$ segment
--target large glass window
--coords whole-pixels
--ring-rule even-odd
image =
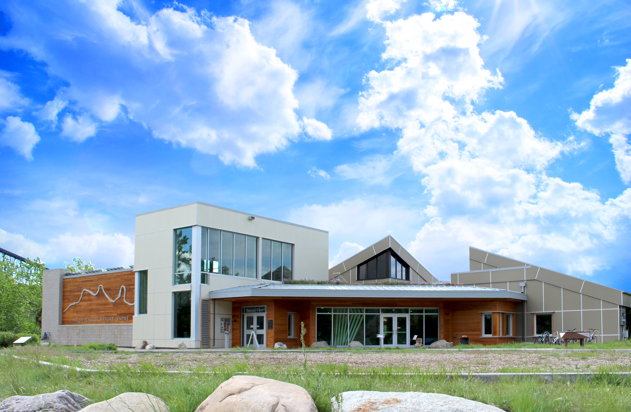
[[[192,259],[192,228],[177,229],[175,231],[175,255],[174,259],[175,263],[174,280],[174,284],[186,284],[191,283]]]
[[[138,278],[139,282],[138,286],[139,290],[138,297],[139,295],[138,310],[138,315],[147,314],[147,308],[148,292],[147,288],[148,274],[147,270],[138,272]]]
[[[364,262],[357,267],[357,280],[387,279],[388,278],[404,280],[409,280],[409,269],[406,263],[391,250],[393,249],[387,249],[387,250],[376,256]]]
[[[253,278],[257,278],[257,240],[255,237],[247,236],[246,245],[246,277]]]
[[[293,245],[285,243],[263,239],[262,250],[262,279],[268,280],[281,281],[284,279],[293,279]]]
[[[174,318],[173,327],[173,334],[174,338],[190,338],[191,328],[191,291],[187,291],[183,292],[173,292],[173,320]]]
[[[414,335],[423,339],[424,345],[429,345],[439,339],[439,316],[438,309],[430,308],[316,308],[316,331],[317,341],[325,341],[332,346],[346,346],[352,341],[357,341],[367,346],[380,346],[380,341],[378,337],[382,315],[385,322],[383,326],[386,333],[385,345],[392,344],[392,333],[394,333],[393,314],[397,314],[397,320],[405,325],[407,321],[403,322],[409,313],[409,322],[410,326],[409,345],[415,344]],[[405,334],[400,334],[397,341],[401,345],[405,344]]]
[[[257,276],[257,238],[250,236],[206,228],[202,228],[202,283],[208,283],[207,274],[211,273],[256,278]]]

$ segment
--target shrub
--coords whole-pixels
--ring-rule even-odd
[[[40,343],[40,339],[38,335],[27,333],[22,333],[4,332],[0,332],[0,348],[11,347],[15,341],[21,337],[26,336],[31,336],[31,339],[26,343],[29,345],[37,345]]]
[[[13,342],[19,338],[20,337],[16,334],[11,332],[0,332],[0,347],[5,348],[3,347],[8,347],[12,346]]]
[[[79,348],[77,349],[82,350],[103,351],[117,351],[117,346],[113,343],[86,343]]]

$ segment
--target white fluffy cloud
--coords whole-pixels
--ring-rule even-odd
[[[458,5],[458,1],[456,0],[429,0],[429,4],[432,9],[438,12],[455,10]]]
[[[409,157],[412,166],[419,174],[428,202],[424,208],[421,223],[416,226],[416,236],[409,249],[437,276],[447,280],[450,271],[467,270],[467,249],[470,245],[509,255],[527,261],[534,256],[535,262],[572,273],[588,275],[607,266],[607,250],[616,240],[628,233],[631,190],[614,199],[604,200],[596,193],[578,184],[547,176],[546,171],[551,163],[573,146],[550,140],[536,133],[527,122],[515,113],[502,111],[475,113],[473,106],[485,90],[502,85],[501,74],[493,75],[485,67],[478,48],[481,38],[477,32],[478,23],[465,13],[457,12],[437,19],[430,13],[383,23],[387,36],[383,58],[390,64],[382,72],[372,71],[366,75],[366,90],[360,95],[358,124],[362,130],[385,127],[400,131],[396,155]],[[629,115],[631,110],[620,110],[620,102],[625,101],[622,84],[626,84],[626,73],[621,71],[615,90],[594,98],[591,111],[616,104],[617,120],[597,123],[624,133],[619,114]],[[628,143],[617,137],[618,159],[623,159],[629,151]]]
[[[34,147],[40,140],[40,138],[32,123],[22,121],[20,117],[8,116],[4,122],[0,122],[0,127],[4,126],[0,133],[0,146],[5,146],[11,148],[28,160],[33,160],[32,151]]]
[[[48,72],[70,83],[64,91],[63,100],[80,112],[86,111],[101,122],[108,122],[123,114],[149,128],[155,137],[205,153],[217,155],[224,163],[253,167],[257,155],[274,152],[285,147],[301,133],[301,124],[295,112],[299,104],[292,92],[298,73],[278,58],[274,50],[259,44],[252,35],[248,20],[234,17],[211,17],[177,5],[172,8],[164,8],[152,14],[141,7],[120,9],[121,1],[103,1],[85,2],[60,1],[53,7],[35,7],[18,1],[6,3],[5,10],[13,24],[11,31],[0,39],[0,48],[24,50],[47,65]],[[320,122],[313,134],[318,138],[326,138],[326,127]],[[88,134],[88,128],[82,128],[83,133],[73,134],[79,140]]]
[[[437,20],[434,14],[427,13],[383,24],[386,29],[386,51],[382,54],[383,59],[396,64],[393,68],[379,72],[371,71],[366,77],[367,90],[361,93],[359,100],[360,114],[358,118],[358,124],[362,130],[379,127],[405,128],[412,124],[428,124],[438,119],[454,117],[458,111],[457,103],[461,106],[466,106],[475,101],[483,90],[493,87],[499,87],[503,80],[499,72],[495,75],[483,67],[483,61],[479,54],[478,44],[482,39],[477,32],[478,22],[471,16],[460,12],[441,16]]]
[[[340,263],[354,255],[364,250],[364,247],[358,244],[350,242],[343,242],[340,247],[337,253],[329,263],[330,268]]]
[[[393,13],[397,11],[406,0],[370,0],[366,5],[366,15],[367,19],[376,22],[380,22],[384,17]]]
[[[631,134],[631,59],[627,59],[627,66],[617,68],[617,76],[613,88],[599,92],[592,97],[590,108],[579,114],[573,113],[572,118],[580,128],[599,136],[610,134],[610,141],[613,147],[617,168],[623,181],[627,184],[631,182],[631,146],[625,136]]]
[[[0,78],[0,113],[10,110],[13,110],[21,107],[27,104],[28,100],[23,97],[20,92],[19,87],[15,84],[1,77]],[[3,74],[0,72],[0,76]]]
[[[345,241],[360,244],[371,244],[391,234],[397,239],[406,238],[414,235],[414,227],[421,223],[421,212],[413,210],[394,199],[384,196],[376,198],[346,200],[326,205],[309,205],[294,209],[289,213],[288,220],[294,222],[329,231],[331,239],[330,246],[337,251],[338,245]]]
[[[309,118],[303,117],[301,123],[304,133],[312,139],[315,140],[332,140],[332,132],[327,125],[317,120]]]
[[[81,115],[76,118],[68,113],[64,118],[61,125],[61,135],[67,137],[71,140],[77,142],[81,142],[95,135],[97,130],[97,124],[91,119],[89,115]]]
[[[36,242],[21,235],[7,232],[0,228],[0,243],[4,248],[24,257],[34,258],[38,257],[47,263],[48,268],[62,267],[64,263],[71,263],[73,258],[78,257],[85,261],[91,261],[96,267],[101,268],[124,266],[124,267],[132,265],[134,261],[134,247],[132,239],[127,236],[118,233],[110,234],[97,233],[91,234],[76,235],[65,233],[41,243]]]

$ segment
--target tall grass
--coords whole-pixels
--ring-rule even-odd
[[[116,367],[113,372],[87,373],[59,367],[37,364],[34,360],[41,359],[43,350],[19,351],[22,359],[12,357],[17,351],[3,351],[0,360],[0,399],[15,395],[32,395],[66,389],[86,396],[95,402],[106,400],[124,392],[139,392],[150,393],[163,399],[173,412],[191,412],[224,381],[237,374],[255,375],[296,384],[305,388],[311,395],[320,411],[329,411],[331,407],[330,399],[342,392],[357,390],[390,391],[416,391],[442,393],[492,404],[508,411],[576,411],[585,410],[612,411],[631,410],[631,380],[617,377],[604,373],[589,381],[581,380],[571,383],[559,381],[550,383],[530,378],[518,380],[502,380],[492,383],[450,377],[446,374],[420,374],[412,376],[399,375],[399,369],[386,366],[368,369],[351,368],[346,365],[310,366],[305,367],[302,363],[291,366],[253,366],[245,362],[215,369],[208,373],[194,371],[190,374],[170,374],[148,362],[139,367],[140,372],[127,366]]]

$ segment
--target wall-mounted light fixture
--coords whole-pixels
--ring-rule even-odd
[[[248,220],[252,221],[255,220],[255,216],[250,216],[249,215]]]

